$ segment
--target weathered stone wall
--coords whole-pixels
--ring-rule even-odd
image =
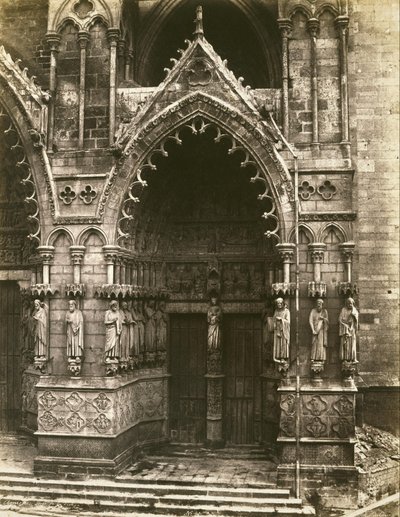
[[[351,1],[349,45],[350,120],[353,162],[356,169],[354,191],[355,208],[359,214],[354,229],[358,252],[356,268],[361,314],[360,345],[360,368],[364,381],[368,384],[390,384],[393,377],[398,377],[399,367],[398,299],[399,291],[399,173],[398,150],[399,135],[398,116],[398,44],[399,38],[398,3],[386,0],[377,5],[373,0]]]
[[[44,42],[44,38],[47,28],[48,6],[48,0],[36,0],[33,2],[30,0],[2,0],[0,3],[0,44],[12,55],[14,59],[22,59],[21,68],[28,67],[31,74],[37,76],[38,83],[44,88],[48,87],[49,52]]]

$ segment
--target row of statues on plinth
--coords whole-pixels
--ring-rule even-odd
[[[139,300],[133,300],[130,308],[128,302],[123,301],[120,309],[117,301],[113,300],[105,314],[104,322],[106,329],[105,344],[106,366],[108,375],[114,374],[119,370],[125,370],[145,366],[151,367],[164,365],[166,355],[167,333],[167,326],[168,322],[165,310],[165,302],[150,300],[143,304],[143,311]]]
[[[118,301],[112,300],[105,314],[104,322],[105,326],[105,363],[108,374],[114,374],[118,371],[147,366],[160,366],[165,362],[167,337],[167,316],[165,312],[165,301],[160,301],[150,300],[145,303],[137,300],[133,300],[130,307],[127,301],[122,302],[120,307]],[[48,305],[39,299],[35,299],[32,311],[28,300],[25,304],[22,320],[22,330],[23,348],[27,361],[32,362],[37,369],[44,373],[48,357],[49,329]],[[84,320],[82,312],[78,307],[76,300],[69,300],[68,305],[68,310],[65,317],[68,369],[74,375],[80,375],[84,352]]]
[[[348,298],[341,310],[338,318],[340,343],[339,355],[342,365],[342,372],[346,378],[350,378],[354,373],[357,362],[357,335],[359,327],[359,313],[352,298]],[[276,308],[272,318],[266,317],[264,323],[268,326],[268,330],[273,333],[273,359],[278,365],[278,369],[282,375],[286,375],[289,369],[290,357],[290,311],[282,298],[277,298],[276,303]],[[318,385],[321,381],[320,375],[324,368],[327,358],[328,336],[329,319],[328,312],[324,307],[324,301],[320,298],[315,301],[315,307],[310,311],[309,320],[312,335],[311,342],[311,369],[314,380]]]
[[[117,300],[111,301],[104,317],[105,333],[105,361],[107,374],[113,375],[120,371],[136,368],[160,366],[164,364],[166,356],[168,319],[166,312],[166,303],[162,300],[157,302],[151,299],[145,302],[134,300],[130,303],[122,301],[121,306]],[[43,372],[48,358],[48,306],[37,298],[33,303],[33,310],[29,310],[30,304],[25,307],[22,322],[24,349],[31,352],[34,366]],[[289,309],[281,297],[275,300],[275,310],[271,318],[267,310],[263,315],[263,323],[266,339],[273,334],[272,359],[278,366],[278,370],[284,377],[288,373],[290,362],[291,318]],[[311,342],[311,369],[315,382],[319,381],[327,359],[329,317],[323,299],[317,299],[309,315],[309,323],[312,335]],[[339,315],[340,358],[345,376],[349,377],[353,375],[357,361],[356,343],[359,324],[358,311],[352,298],[348,298]],[[68,368],[73,375],[80,375],[84,352],[84,321],[82,311],[78,309],[76,300],[70,300],[68,310],[65,316]],[[207,343],[209,355],[219,357],[221,353],[221,334],[222,310],[216,297],[212,297],[207,313],[208,332]]]

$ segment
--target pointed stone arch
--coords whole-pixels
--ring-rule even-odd
[[[25,100],[20,94],[19,87],[24,87],[3,74],[0,66],[0,84],[3,88],[2,97],[0,103],[0,116],[9,120],[9,129],[7,130],[13,139],[11,148],[14,153],[17,168],[21,174],[21,182],[26,188],[25,202],[28,208],[27,218],[30,224],[31,231],[29,238],[38,244],[44,243],[44,235],[43,228],[47,225],[51,224],[55,215],[55,201],[54,187],[51,176],[51,171],[44,144],[44,135],[41,130],[38,120],[34,118],[37,110],[28,111]],[[42,99],[36,97],[31,93],[31,107],[36,102],[39,106]],[[37,118],[42,118],[43,114],[39,114]]]
[[[284,242],[294,222],[293,191],[291,179],[285,165],[270,138],[248,117],[223,101],[204,93],[196,92],[172,104],[146,122],[141,124],[134,134],[128,135],[128,142],[123,151],[119,164],[114,167],[103,193],[100,205],[100,215],[106,219],[118,217],[115,238],[119,244],[125,238],[124,223],[132,217],[126,209],[127,204],[139,202],[140,193],[147,185],[142,176],[145,170],[155,170],[156,166],[151,159],[156,155],[169,156],[164,146],[169,139],[180,144],[179,132],[187,126],[194,134],[203,132],[214,126],[216,133],[214,140],[218,142],[223,138],[230,138],[231,146],[227,153],[232,154],[239,151],[243,153],[242,167],[253,167],[255,173],[250,181],[261,181],[266,189],[258,198],[270,200],[272,208],[264,217],[270,221],[274,221],[275,226],[265,233]]]

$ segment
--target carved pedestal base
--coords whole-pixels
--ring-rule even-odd
[[[117,375],[119,368],[119,360],[115,358],[107,358],[105,359],[106,371],[106,375],[109,376],[113,376]]]
[[[281,359],[278,363],[277,361],[277,367],[278,371],[281,376],[281,384],[282,386],[286,386],[290,385],[289,368],[289,362],[286,360]]]
[[[47,358],[44,356],[35,356],[34,359],[33,365],[35,369],[40,371],[42,374],[46,373],[47,362]]]
[[[167,355],[165,350],[158,350],[156,353],[156,364],[158,367],[162,367],[165,365],[166,361],[166,357]]]
[[[320,375],[324,369],[325,362],[323,361],[318,361],[312,360],[311,363],[312,380],[312,384],[315,386],[321,386],[323,382],[321,375]]]
[[[354,375],[356,372],[356,367],[357,363],[356,362],[348,361],[343,361],[342,364],[342,370],[343,382],[345,386],[354,387],[355,387],[354,379]]]
[[[338,480],[343,484],[352,483],[357,473],[354,463],[355,427],[355,418],[356,388],[325,382],[321,387],[308,384],[300,387],[299,400],[296,395],[295,386],[281,387],[277,389],[280,396],[280,415],[278,443],[280,448],[280,464],[278,468],[278,485],[282,487],[289,487],[294,488],[296,460],[300,461],[301,485],[304,490],[313,488],[318,480],[325,484],[328,477],[331,482]],[[298,457],[296,445],[296,433],[298,433],[300,448]],[[296,427],[297,417],[300,424]]]
[[[129,367],[128,363],[128,359],[123,358],[125,359],[119,359],[119,368],[121,372],[127,372]]]
[[[72,376],[79,376],[81,372],[81,366],[82,362],[80,357],[76,357],[76,358],[69,357],[68,360],[68,370],[71,372]]]

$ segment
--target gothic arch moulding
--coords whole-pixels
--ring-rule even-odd
[[[332,222],[324,225],[320,230],[318,235],[319,241],[320,242],[324,242],[328,235],[330,231],[333,231],[337,237],[340,243],[341,242],[347,242],[348,238],[346,230],[340,225],[336,223]]]
[[[46,126],[46,94],[27,77],[26,69],[21,71],[8,54],[1,47],[0,52],[0,85],[2,89],[2,94],[0,106],[0,115],[8,127],[1,136],[4,139],[6,135],[15,158],[15,166],[21,177],[21,182],[25,188],[26,194],[27,216],[31,229],[30,238],[38,244],[42,243],[44,238],[43,231],[44,226],[51,224],[55,216],[55,202],[54,187],[50,166],[44,145]]]
[[[75,240],[74,236],[70,230],[68,228],[64,227],[57,227],[51,231],[47,237],[46,242],[46,246],[53,246],[55,241],[57,240],[60,234],[62,234],[66,236],[69,241],[70,245],[74,245],[75,244]]]
[[[101,20],[107,27],[115,27],[119,25],[119,8],[115,13],[110,7],[110,3],[103,0],[64,0],[61,4],[56,0],[50,0],[48,24],[48,32],[59,32],[66,23],[70,22],[80,30],[88,30],[93,23],[97,20]]]
[[[111,172],[108,184],[105,186],[100,204],[100,216],[104,216],[104,220],[114,220],[116,224],[116,243],[123,245],[126,232],[126,225],[133,218],[127,207],[140,201],[140,194],[147,185],[145,178],[147,172],[157,170],[152,160],[155,155],[169,156],[164,144],[172,140],[177,144],[181,144],[180,131],[185,127],[190,129],[193,134],[200,134],[206,131],[214,131],[214,141],[218,142],[222,139],[228,139],[230,143],[228,154],[242,152],[241,167],[251,167],[254,172],[250,181],[263,183],[263,192],[258,199],[269,201],[270,210],[264,214],[267,223],[266,234],[283,241],[287,238],[288,228],[292,227],[294,221],[293,202],[293,191],[290,176],[272,142],[251,119],[228,104],[207,94],[196,92],[172,104],[144,123],[137,125],[135,133],[126,135],[120,161]]]

